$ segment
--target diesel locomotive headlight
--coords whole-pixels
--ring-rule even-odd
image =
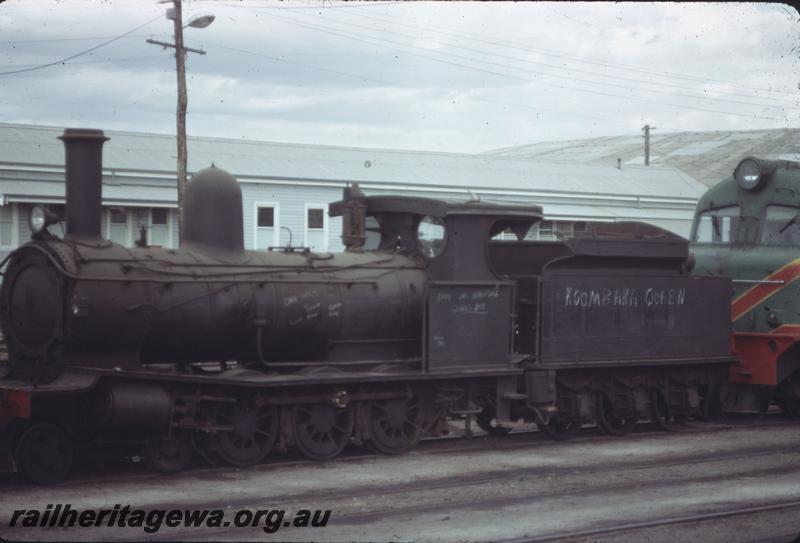
[[[737,183],[743,190],[754,191],[762,187],[766,177],[764,165],[761,160],[752,157],[748,157],[741,161],[736,168],[734,172],[734,177]]]
[[[57,215],[48,209],[40,205],[36,205],[31,209],[29,217],[29,224],[32,234],[36,235],[42,232],[50,225],[58,222],[58,215]]]

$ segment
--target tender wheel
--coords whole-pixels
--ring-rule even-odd
[[[778,396],[775,401],[784,413],[788,416],[794,419],[800,419],[800,372],[796,372],[779,387]]]
[[[636,426],[637,422],[636,418],[620,418],[616,416],[613,409],[613,405],[606,393],[597,391],[595,394],[595,403],[596,419],[598,427],[601,431],[607,435],[618,436],[623,436],[628,434]]]
[[[336,457],[348,443],[353,430],[354,418],[352,404],[345,407],[337,407],[327,404],[296,405],[292,411],[292,422],[295,444],[300,452],[307,457],[314,460],[326,460]]]
[[[227,404],[221,407],[216,419],[220,425],[233,426],[233,430],[217,432],[208,436],[205,449],[212,457],[232,466],[241,467],[248,467],[262,460],[271,450],[277,439],[279,423],[279,409],[274,406],[258,406],[255,402],[239,403],[233,404]]]
[[[144,462],[151,470],[163,473],[175,473],[185,468],[191,460],[193,453],[193,448],[190,435],[186,432],[176,432],[169,436],[149,436],[142,446],[142,454]]]
[[[496,436],[500,437],[508,435],[512,429],[498,424],[496,418],[496,410],[494,405],[490,404],[483,406],[483,410],[475,416],[475,421],[481,429],[491,436]]]
[[[581,423],[578,421],[574,421],[562,419],[556,416],[551,416],[547,424],[537,422],[537,427],[551,438],[555,440],[562,441],[569,439],[575,435],[581,429]]]
[[[658,428],[665,431],[677,431],[685,422],[685,417],[671,414],[666,400],[661,392],[657,389],[651,389],[650,396],[650,418],[652,423]]]
[[[714,420],[722,418],[722,393],[720,385],[716,383],[711,383],[700,387],[700,410],[699,415],[702,420]]]
[[[422,432],[423,412],[421,403],[418,397],[415,395],[409,398],[400,398],[370,401],[366,404],[370,437],[367,441],[368,446],[378,452],[389,454],[399,454],[414,448],[420,439]]]
[[[64,429],[47,421],[33,424],[23,431],[17,442],[14,458],[18,470],[27,478],[38,484],[55,484],[65,479],[72,467],[74,456],[74,443]]]

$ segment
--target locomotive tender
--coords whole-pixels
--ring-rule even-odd
[[[693,273],[699,276],[732,276],[734,289],[731,306],[735,351],[741,362],[731,367],[730,384],[724,389],[725,410],[744,412],[765,412],[772,400],[791,417],[800,419],[800,314],[797,307],[800,296],[800,261],[797,256],[797,248],[800,244],[800,163],[781,160],[764,160],[747,156],[737,166],[733,174],[708,190],[699,202],[692,232],[692,249],[696,262]]]
[[[147,464],[164,472],[183,468],[195,450],[212,462],[249,467],[275,449],[294,447],[312,460],[336,457],[351,440],[390,455],[412,449],[423,434],[437,434],[446,416],[473,417],[489,433],[503,434],[517,421],[534,422],[554,438],[565,438],[588,421],[612,436],[626,433],[642,418],[667,428],[711,405],[731,365],[729,279],[687,274],[687,241],[659,228],[641,223],[586,223],[585,235],[558,242],[525,241],[526,232],[543,217],[539,206],[473,201],[462,203],[403,196],[364,196],[356,185],[345,188],[343,199],[330,205],[330,215],[342,217],[344,254],[316,253],[297,247],[254,252],[243,248],[241,191],[235,178],[213,166],[194,175],[186,190],[180,250],[148,247],[144,238],[133,249],[116,245],[100,237],[103,133],[97,130],[67,129],[62,136],[66,151],[66,235],[61,240],[46,230],[58,218],[42,207],[31,211],[32,240],[10,254],[0,291],[0,319],[10,358],[0,377],[0,447],[17,469],[38,482],[55,482],[67,476],[78,444],[116,438],[141,443]],[[501,232],[515,232],[518,241],[493,240]],[[377,248],[365,249],[366,238],[378,236]]]

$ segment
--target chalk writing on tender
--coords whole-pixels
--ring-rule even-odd
[[[640,305],[648,307],[659,306],[681,306],[686,304],[686,288],[666,288],[662,289],[650,288],[643,289],[631,288],[596,288],[584,289],[573,287],[565,287],[564,296],[564,307],[639,307]]]

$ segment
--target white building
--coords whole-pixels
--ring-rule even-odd
[[[531,235],[540,239],[554,237],[557,232],[569,233],[577,222],[589,220],[635,220],[651,222],[687,237],[695,203],[706,187],[675,168],[634,166],[618,167],[492,156],[307,145],[189,137],[189,173],[214,165],[230,172],[240,181],[243,193],[245,247],[261,249],[287,244],[307,246],[320,251],[340,249],[341,219],[328,219],[327,204],[340,198],[345,184],[357,181],[367,195],[396,193],[461,199],[508,200],[542,205],[547,218]],[[103,148],[103,235],[125,245],[131,246],[145,227],[150,245],[178,246],[175,136],[168,135],[105,131],[110,139]],[[27,216],[32,204],[43,203],[59,206],[64,204],[64,147],[58,138],[64,127],[0,124],[0,258],[29,239]]]

